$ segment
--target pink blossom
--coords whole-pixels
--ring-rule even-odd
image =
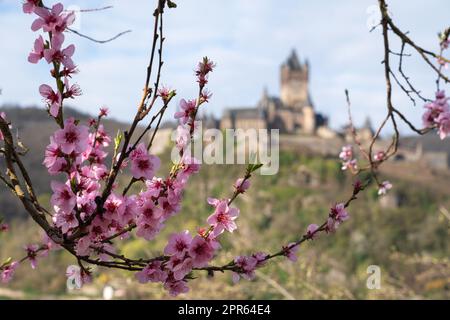
[[[162,269],[162,265],[161,261],[154,261],[150,263],[141,271],[136,273],[135,275],[137,279],[140,283],[155,282],[164,282],[167,278],[167,273]]]
[[[175,91],[170,90],[170,88],[163,86],[158,91],[159,96],[161,97],[164,102],[167,102],[170,96],[175,93]]]
[[[74,213],[75,212],[66,212],[62,211],[60,212],[56,212],[58,213],[53,216],[53,221],[55,225],[59,228],[61,228],[62,233],[66,234],[70,230],[71,230],[79,225],[78,221]]]
[[[136,148],[136,149],[132,151],[130,155],[131,161],[131,171],[134,178],[138,179],[143,178],[147,179],[151,179],[154,177],[154,173],[159,169],[160,165],[160,160],[157,156],[149,155],[145,146],[142,142]]]
[[[374,156],[374,160],[378,162],[384,160],[386,156],[386,153],[383,151],[378,151]]]
[[[184,155],[182,159],[181,163],[183,167],[183,174],[185,174],[189,176],[195,173],[198,173],[200,169],[201,165],[200,166],[200,161],[194,157]]]
[[[43,58],[44,58],[44,49],[45,49],[43,37],[41,35],[35,40],[34,45],[34,50],[29,54],[28,61],[31,63],[35,64]]]
[[[77,207],[80,214],[81,221],[82,220],[84,220],[92,214],[96,209],[96,205],[94,199],[98,196],[99,192],[86,193],[88,192],[83,192],[82,195],[77,197]]]
[[[78,73],[79,71],[76,66],[74,66],[70,68],[64,66],[63,70],[61,72],[60,70],[60,75],[64,76],[65,77],[70,77],[74,74]]]
[[[251,280],[255,277],[255,273],[254,272],[257,266],[258,262],[258,261],[255,257],[251,256],[239,256],[234,259],[234,261],[236,266],[241,270],[237,273],[233,273],[233,282],[238,282],[241,275],[244,279]]]
[[[357,160],[355,159],[354,159],[347,161],[343,162],[341,169],[345,171],[346,170],[350,168],[352,170],[356,170],[358,169]]]
[[[213,61],[209,60],[208,57],[204,57],[202,61],[198,63],[195,73],[197,76],[202,75],[206,75],[211,72],[212,72],[216,65]]]
[[[59,33],[63,32],[66,28],[74,22],[75,16],[73,12],[66,14],[61,14],[63,11],[63,6],[61,3],[57,3],[49,10],[43,7],[37,7],[33,10],[39,17],[33,23],[31,27],[32,31],[36,31],[42,28],[44,32],[52,32]]]
[[[138,205],[137,207],[135,196],[131,196],[129,197],[125,197],[124,200],[124,208],[123,212],[119,217],[121,224],[124,225],[131,224],[134,220],[137,214],[138,210]]]
[[[320,228],[319,227],[317,224],[310,224],[307,228],[307,236],[309,239],[313,239],[318,236],[317,235],[316,231]]]
[[[179,257],[182,258],[188,250],[192,241],[192,237],[190,236],[189,231],[187,231],[187,230],[183,232],[178,234],[172,234],[169,238],[169,240],[167,245],[164,250],[165,255],[174,255]]]
[[[192,258],[193,266],[196,267],[202,267],[206,266],[213,257],[215,249],[215,243],[209,240],[205,240],[202,236],[195,236],[190,245],[189,254]]]
[[[239,209],[229,207],[228,200],[221,200],[216,206],[213,214],[208,217],[207,222],[214,228],[213,233],[215,237],[220,234],[225,230],[231,233],[238,227],[234,221],[239,215]]]
[[[100,110],[99,115],[100,119],[101,117],[105,117],[108,116],[109,112],[109,109],[106,107],[101,107]]]
[[[74,118],[68,118],[65,122],[63,129],[59,129],[54,135],[55,141],[60,148],[62,152],[67,154],[71,154],[72,152],[81,153],[87,149],[88,145],[88,135],[89,137],[88,127],[83,125],[76,125]]]
[[[0,223],[0,233],[3,232],[7,232],[9,229],[9,225],[5,223]]]
[[[345,208],[345,206],[343,203],[339,203],[335,205],[335,206],[331,208],[328,220],[327,221],[327,232],[334,232],[342,222],[347,220],[349,217],[348,213]]]
[[[441,90],[436,92],[436,99],[432,102],[428,103],[424,106],[426,110],[422,117],[424,125],[427,127],[432,127],[439,124],[438,119],[442,113],[446,113],[449,112],[449,106],[448,102],[449,98],[446,98],[445,91]]]
[[[88,256],[90,255],[92,250],[90,247],[92,243],[92,242],[89,236],[86,236],[79,239],[75,247],[75,252],[76,250],[77,255],[82,256]]]
[[[340,152],[339,157],[340,159],[346,162],[351,160],[353,157],[353,149],[351,145],[347,145],[342,147],[342,151]]]
[[[436,122],[438,125],[438,132],[441,139],[441,140],[445,139],[449,134],[450,136],[450,112],[442,112],[438,117],[436,120]]]
[[[155,205],[153,201],[149,200],[144,200],[145,202],[138,209],[139,215],[139,219],[144,221],[151,222],[159,219],[162,215],[162,209],[156,206]]]
[[[290,243],[285,247],[283,247],[284,253],[284,254],[287,258],[293,262],[296,262],[298,259],[297,254],[299,247],[300,246],[295,243]]]
[[[25,2],[23,4],[23,12],[29,14],[33,13],[35,9],[40,1],[41,0],[25,0]]]
[[[66,68],[70,69],[75,67],[75,66],[71,57],[72,57],[75,51],[75,47],[73,44],[62,50],[62,45],[64,41],[64,36],[61,32],[53,36],[51,40],[51,48],[44,50],[44,56],[45,60],[49,63],[55,62],[62,63]]]
[[[184,183],[177,178],[176,179],[170,180],[167,181],[167,188],[168,186],[167,193],[167,199],[169,203],[173,206],[178,206],[180,203],[182,199],[182,193],[185,187]]]
[[[161,222],[162,210],[161,208],[155,206],[151,200],[146,200],[142,206],[138,208],[137,227],[136,235],[145,239],[150,240],[154,238],[159,232],[163,226]]]
[[[79,266],[75,265],[70,265],[66,270],[66,275],[68,279],[75,289],[80,289],[84,285],[82,284],[88,283],[92,281],[91,276],[90,274],[80,268]]]
[[[78,84],[76,84],[70,85],[69,82],[68,77],[65,77],[64,81],[65,87],[64,97],[67,98],[71,98],[73,99],[74,97],[82,95],[82,93],[81,89]]]
[[[197,81],[201,87],[202,87],[207,84],[208,80],[208,74],[213,71],[214,67],[215,67],[215,63],[207,58],[208,57],[204,57],[202,61],[199,63],[195,72],[195,73],[197,77]]]
[[[94,133],[90,134],[90,141],[92,145],[94,141],[94,137],[96,139],[96,143],[95,147],[97,147],[97,143],[104,147],[110,146],[109,145],[111,141],[111,138],[106,132],[103,125],[101,124],[100,124],[97,129],[97,133],[96,137]]]
[[[31,244],[24,247],[27,253],[27,257],[30,262],[32,269],[35,269],[37,266],[37,251],[39,248],[38,246],[34,244]]]
[[[203,89],[205,90],[202,90],[201,95],[201,101],[205,102],[209,102],[209,100],[212,96],[212,92],[211,94],[207,89]]]
[[[217,207],[217,205],[222,201],[220,200],[215,198],[209,197],[207,199],[207,203],[211,205],[212,206]]]
[[[51,182],[51,187],[54,193],[51,198],[51,203],[57,212],[61,210],[66,213],[70,213],[76,205],[76,197],[72,190],[70,186],[64,183],[54,181]]]
[[[191,272],[193,267],[192,260],[189,256],[181,257],[174,255],[169,260],[166,266],[170,270],[171,270],[173,278],[178,281],[184,279],[186,275],[190,273]]]
[[[48,85],[44,84],[39,87],[39,91],[42,97],[44,97],[49,106],[49,110],[50,114],[54,117],[58,116],[62,100],[62,97],[59,91],[57,92],[53,91],[53,89]]]
[[[158,200],[159,206],[162,208],[163,212],[163,219],[165,220],[179,212],[181,208],[181,206],[180,202],[176,201],[169,201],[168,198],[164,197],[160,197]]]
[[[250,186],[250,180],[248,179],[238,178],[234,185],[234,186],[238,193],[244,193]]]
[[[83,161],[85,160],[89,161],[90,164],[103,164],[104,160],[107,156],[107,153],[100,148],[97,144],[94,148],[90,143],[88,149],[86,149],[86,151],[82,153],[83,158],[82,156]]]
[[[349,217],[348,213],[345,208],[345,206],[343,203],[339,203],[337,204],[331,208],[330,216],[334,219],[340,222],[342,222],[348,219]]]
[[[6,283],[10,282],[13,276],[15,271],[19,265],[19,262],[15,261],[13,261],[8,265],[3,267],[3,270],[1,270],[0,277],[2,283]]]
[[[160,194],[163,190],[164,186],[164,182],[161,178],[155,177],[154,177],[150,180],[146,180],[145,183],[147,188],[145,192],[141,195],[147,198],[156,197],[160,195]]]
[[[64,157],[64,155],[62,151],[59,147],[55,142],[53,137],[50,137],[50,144],[46,147],[45,154],[45,158],[43,162],[43,163],[47,168],[50,174],[53,175],[63,171],[67,163]]]
[[[82,287],[83,283],[82,277],[81,274],[81,269],[79,266],[75,265],[71,265],[67,267],[66,272],[66,276],[71,282],[74,286],[75,288],[79,289]]]
[[[357,180],[352,184],[353,186],[353,191],[354,195],[358,194],[361,190],[363,190],[364,187],[362,183],[359,179],[355,179]]]
[[[53,6],[51,10],[41,7],[37,7],[33,10],[39,17],[33,23],[31,27],[32,30],[35,31],[40,30],[38,29],[43,28],[44,32],[50,32],[55,31],[55,27],[60,23],[62,19],[60,15],[63,10],[63,5],[60,3],[58,3]]]
[[[378,195],[385,195],[389,189],[390,190],[393,187],[391,183],[388,181],[384,181],[379,185]]]
[[[179,150],[184,150],[188,145],[190,141],[190,133],[189,129],[188,129],[182,125],[180,125],[177,127],[176,136],[176,145]]]
[[[181,162],[182,170],[178,171],[177,179],[181,184],[185,184],[188,180],[191,175],[195,173],[199,172],[201,166],[200,161],[195,158],[196,157],[187,156],[187,154],[184,154],[182,159]]]
[[[169,281],[165,283],[164,288],[169,291],[169,294],[173,296],[176,296],[183,293],[187,293],[189,291],[189,287],[187,285],[185,281],[181,280],[182,281]]]
[[[122,215],[125,209],[124,205],[123,204],[123,198],[113,193],[111,193],[111,194],[105,202],[104,206],[105,212],[103,213],[107,216],[117,216]]]
[[[106,178],[108,174],[108,170],[106,166],[102,164],[95,164],[90,167],[92,171],[92,175],[94,179],[99,180],[104,179]]]
[[[186,101],[185,99],[181,99],[180,104],[181,111],[176,112],[174,116],[175,118],[180,120],[180,124],[184,124],[188,123],[195,113],[196,107],[196,100],[190,100]]]
[[[263,266],[266,263],[268,255],[269,254],[267,254],[263,252],[258,252],[254,254],[251,256],[257,260],[256,268],[257,267]]]

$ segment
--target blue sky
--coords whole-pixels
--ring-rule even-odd
[[[178,0],[178,9],[167,11],[165,18],[166,44],[162,82],[178,91],[177,99],[194,97],[197,91],[193,71],[198,60],[205,54],[217,62],[217,68],[211,76],[209,87],[213,94],[212,101],[204,110],[219,116],[226,107],[252,106],[256,104],[265,85],[271,95],[279,95],[279,66],[295,47],[301,59],[308,58],[311,65],[311,94],[317,110],[329,116],[332,127],[339,127],[347,122],[344,88],[350,89],[355,121],[360,124],[369,115],[375,124],[381,121],[385,106],[385,93],[382,60],[382,40],[379,29],[369,34],[368,22],[373,18],[376,0],[311,1],[293,0]],[[67,35],[68,41],[75,43],[77,47],[74,59],[82,72],[74,78],[84,92],[83,96],[73,102],[74,107],[94,115],[100,106],[106,105],[111,109],[113,117],[125,121],[131,121],[140,97],[150,45],[151,31],[151,15],[155,1],[141,0],[61,1],[67,6],[74,5],[85,8],[113,5],[113,9],[101,12],[81,14],[78,31],[100,39],[109,37],[122,30],[133,29],[131,33],[105,45],[96,44],[73,35]],[[9,103],[43,105],[37,89],[41,83],[51,83],[48,76],[48,66],[43,61],[39,66],[28,64],[26,59],[37,35],[29,29],[34,18],[21,12],[20,0],[0,0],[0,36],[2,43],[0,66],[0,104]],[[450,4],[448,0],[412,1],[390,0],[390,10],[398,25],[405,30],[423,47],[438,51],[437,32],[450,24]],[[434,76],[417,58],[408,58],[406,66],[417,87],[421,88],[426,95],[432,96],[435,89]],[[394,96],[395,104],[419,124],[423,105],[414,106],[400,93]]]

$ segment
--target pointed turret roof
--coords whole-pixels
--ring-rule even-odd
[[[294,48],[291,52],[290,56],[287,59],[285,64],[291,69],[295,70],[299,70],[302,68],[300,63],[295,49]]]

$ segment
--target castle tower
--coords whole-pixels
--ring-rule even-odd
[[[286,61],[281,67],[281,99],[284,105],[299,108],[309,104],[308,89],[309,65],[307,62],[305,64],[301,64],[294,49]]]

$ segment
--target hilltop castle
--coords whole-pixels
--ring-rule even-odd
[[[264,128],[271,129],[279,129],[282,134],[293,134],[316,135],[318,127],[326,127],[328,119],[320,113],[315,112],[309,91],[309,72],[310,68],[307,60],[303,63],[300,62],[294,49],[285,62],[281,65],[280,72],[280,97],[270,96],[265,88],[262,95],[256,107],[246,108],[232,108],[225,111],[220,123],[220,128],[225,129],[230,128],[235,129],[239,128],[245,130],[251,128],[260,129]]]

